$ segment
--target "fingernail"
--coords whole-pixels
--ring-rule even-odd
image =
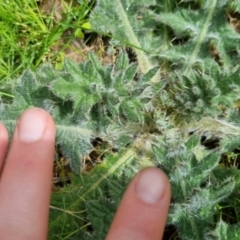
[[[137,182],[136,186],[136,190],[137,194],[145,203],[152,204],[157,203],[162,197],[164,193],[166,181],[163,178],[159,170],[155,169],[148,169],[150,170],[145,170],[140,176]]]
[[[33,108],[34,109],[30,109],[26,110],[20,118],[19,127],[19,136],[20,140],[24,142],[29,142],[27,143],[38,141],[41,137],[45,129],[46,123],[46,116],[42,110],[41,109]]]

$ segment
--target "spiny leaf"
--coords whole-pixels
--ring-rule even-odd
[[[148,16],[150,10],[146,7],[157,4],[155,0],[143,1],[137,1],[133,0],[129,1],[122,0],[118,0],[114,2],[109,0],[99,0],[97,4],[93,11],[92,10],[90,21],[93,29],[108,34],[109,32],[121,41],[136,47],[135,50],[137,56],[141,71],[144,73],[153,67],[153,65],[143,50],[147,50],[152,49],[157,46],[152,39],[151,31],[144,26],[144,22],[138,20],[138,14]],[[136,33],[135,29],[140,29],[142,30]],[[118,25],[118,28],[114,27]]]

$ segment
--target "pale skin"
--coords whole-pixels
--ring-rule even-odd
[[[55,124],[52,118],[46,111],[36,108],[32,108],[25,111],[20,117],[16,126],[13,137],[13,140],[7,155],[8,137],[8,133],[4,125],[0,123],[0,167],[1,171],[0,186],[0,232],[1,240],[43,240],[47,239],[49,207],[50,200],[54,150],[55,132]],[[126,191],[113,221],[106,239],[109,240],[118,240],[122,239],[129,240],[158,240],[162,238],[163,233],[166,222],[170,201],[170,185],[167,177],[161,170],[154,168],[147,168],[142,170],[133,178]]]

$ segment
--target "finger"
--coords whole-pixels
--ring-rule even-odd
[[[21,116],[16,126],[10,150],[4,167],[0,184],[0,225],[1,239],[22,239],[26,240],[30,239],[38,240],[47,238],[47,231],[48,213],[50,198],[53,160],[54,152],[55,130],[54,121],[48,113],[41,109],[36,108],[32,108],[25,111]]]
[[[126,191],[124,195],[110,229],[107,240],[118,240],[122,239],[131,240],[158,240],[162,238],[163,233],[167,218],[170,201],[170,185],[167,177],[161,170],[153,168],[146,168],[138,173],[132,181]]]
[[[1,122],[0,124],[0,174],[1,176],[1,171],[3,166],[6,153],[8,144],[8,133],[5,127]]]

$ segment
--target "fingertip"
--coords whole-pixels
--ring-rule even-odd
[[[42,109],[33,107],[28,109],[23,112],[18,121],[17,127],[16,130],[16,134],[20,141],[23,142],[28,143],[32,143],[37,141],[41,139],[42,140],[47,137],[47,136],[51,138],[55,133],[55,125],[53,119],[49,113]]]
[[[136,182],[135,190],[137,195],[144,203],[149,204],[155,204],[159,202],[164,196],[169,195],[170,191],[170,186],[169,181],[166,175],[160,170],[156,168],[146,168],[141,171],[137,177]]]
[[[170,203],[171,191],[169,180],[163,171],[155,168],[147,168],[140,171],[131,182],[124,195],[114,219],[107,237],[108,240],[111,239],[117,240],[124,239],[135,239],[148,240],[161,239],[165,226]]]

